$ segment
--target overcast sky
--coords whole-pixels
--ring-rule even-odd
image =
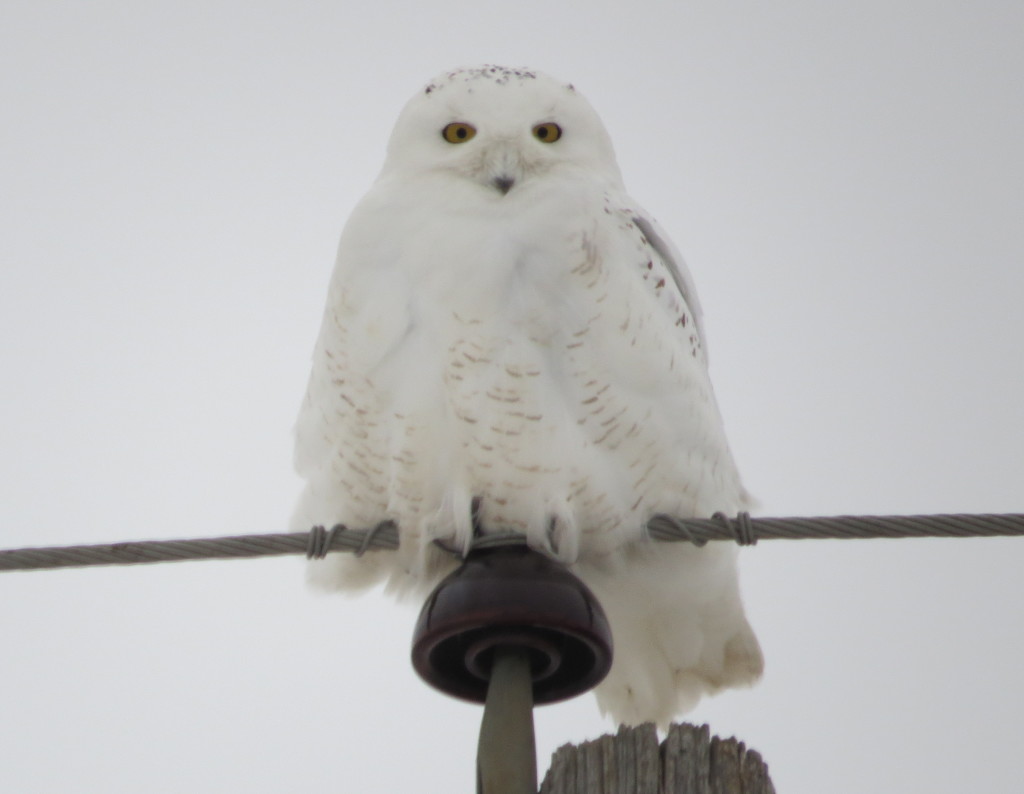
[[[576,84],[610,128],[630,193],[662,221],[688,260],[705,306],[714,381],[735,455],[764,515],[1023,512],[1024,297],[1024,6],[1018,2],[698,3],[283,2],[5,0],[0,30],[0,548],[283,531],[300,483],[291,471],[291,427],[301,399],[338,236],[347,214],[375,177],[394,118],[407,98],[440,69],[483,62],[533,66]],[[0,787],[10,792],[472,792],[480,709],[445,698],[418,681],[407,659],[417,605],[398,605],[376,592],[351,600],[308,593],[299,559],[0,574]],[[781,794],[1020,792],[1024,702],[1024,539],[935,541],[765,542],[741,555],[744,596],[768,663],[760,686],[705,701],[687,718],[761,751]],[[589,696],[537,711],[540,769],[556,747],[611,731]]]

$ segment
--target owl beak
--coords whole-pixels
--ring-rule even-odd
[[[515,183],[515,178],[505,175],[500,175],[492,178],[492,185],[500,191],[504,195],[508,193]]]

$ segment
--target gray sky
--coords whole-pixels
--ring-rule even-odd
[[[421,83],[448,66],[488,62],[535,66],[576,84],[610,128],[629,191],[669,229],[693,270],[706,311],[713,377],[737,460],[765,515],[1023,511],[1024,245],[1024,6],[1017,2],[705,3],[492,3],[164,2],[6,2],[0,17],[0,547],[282,531],[299,486],[290,468],[291,435],[342,222],[376,175],[394,116]],[[331,599],[306,592],[299,560],[285,559],[0,575],[0,783],[14,792],[471,791],[479,708],[451,701],[420,684],[407,660],[415,609],[377,595]],[[760,686],[706,701],[687,718],[743,740],[766,756],[779,792],[1018,792],[1024,701],[1023,542],[1007,540],[764,543],[742,555],[743,592],[768,661]],[[555,747],[610,731],[589,696],[537,711],[540,766]]]

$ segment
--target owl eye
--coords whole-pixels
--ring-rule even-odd
[[[552,143],[558,140],[562,135],[562,130],[560,126],[553,122],[548,122],[539,124],[533,127],[532,131],[535,138],[544,143]]]
[[[476,129],[471,124],[460,122],[452,122],[445,126],[442,131],[442,135],[445,140],[450,143],[456,144],[465,142],[473,138],[476,134]]]

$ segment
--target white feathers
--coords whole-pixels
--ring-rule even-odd
[[[401,550],[356,559],[339,554],[311,564],[311,579],[331,588],[364,586],[386,576],[393,589],[426,591],[452,563],[430,543],[439,538],[464,546],[471,536],[471,503],[478,497],[480,522],[486,530],[514,529],[569,564],[598,593],[611,621],[617,652],[612,672],[598,691],[599,703],[621,722],[666,721],[709,691],[754,681],[762,669],[760,651],[740,605],[733,548],[714,544],[703,549],[644,541],[643,525],[656,512],[692,517],[735,512],[749,505],[726,443],[707,373],[699,310],[689,273],[662,231],[625,193],[610,142],[595,112],[574,89],[533,71],[483,67],[453,71],[437,78],[407,104],[394,128],[382,174],[345,225],[305,401],[297,425],[296,466],[307,482],[292,523],[299,530],[319,523],[369,527],[389,517],[401,527]],[[462,142],[450,143],[441,132],[452,122],[469,127]]]

